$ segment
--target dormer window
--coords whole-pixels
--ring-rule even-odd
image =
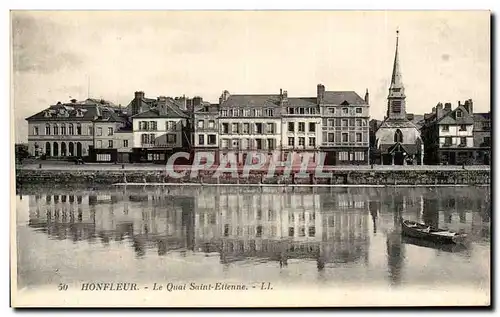
[[[342,108],[342,113],[344,114],[348,114],[349,110],[348,112],[348,108]]]
[[[463,115],[461,110],[457,110],[456,113],[457,118],[461,118]]]

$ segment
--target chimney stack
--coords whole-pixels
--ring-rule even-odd
[[[444,109],[446,113],[447,113],[451,111],[451,107],[452,107],[451,103],[445,103]]]
[[[134,95],[134,99],[132,103],[132,115],[135,115],[141,112],[142,99],[143,99],[145,95],[143,91],[136,91]]]
[[[366,91],[364,99],[367,105],[368,103],[369,105],[369,92],[367,88]]]
[[[324,101],[325,90],[325,86],[321,84],[318,84],[317,87],[317,102],[318,104],[322,104]]]

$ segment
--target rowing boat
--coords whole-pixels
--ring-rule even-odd
[[[420,239],[427,240],[439,243],[458,243],[462,242],[466,235],[457,233],[446,229],[434,228],[425,224],[420,223],[409,220],[402,220],[402,234],[405,236]]]

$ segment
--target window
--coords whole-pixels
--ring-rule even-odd
[[[348,108],[342,108],[342,113],[347,115],[349,113]]]
[[[335,108],[327,108],[327,114],[334,114],[335,112]]]
[[[295,132],[295,126],[294,122],[289,122],[288,125],[288,132]]]
[[[113,134],[113,128],[112,127],[108,127],[108,136],[112,136]]]
[[[305,227],[300,227],[299,230],[299,237],[305,237]]]
[[[445,138],[445,142],[444,144],[448,146],[452,144],[452,139],[451,137],[447,137]]]
[[[393,100],[392,103],[392,113],[401,113],[402,107],[402,101],[400,100]]]
[[[442,131],[444,132],[448,132],[449,130],[449,125],[442,125]]]
[[[174,134],[167,134],[167,143],[170,144],[176,143],[176,135]]]
[[[208,144],[211,145],[215,145],[216,143],[216,135],[212,134],[209,134],[208,137]]]
[[[316,146],[316,141],[315,143],[316,138],[314,137],[309,137],[309,146]]]
[[[360,119],[356,119],[356,127],[361,127],[362,125],[362,120]]]
[[[331,127],[333,127],[335,124],[334,125],[335,121],[334,119],[328,119],[327,125]]]
[[[308,233],[309,237],[314,237],[316,232],[315,227],[316,226],[313,226],[309,227]]]
[[[257,139],[255,140],[256,142],[256,149],[262,149],[262,139]]]
[[[460,140],[460,145],[462,146],[466,146],[467,142],[467,138],[465,137],[461,137]]]
[[[227,123],[223,123],[222,126],[222,132],[223,134],[227,134],[229,131],[229,124]]]
[[[465,125],[460,125],[460,129],[458,130],[462,131],[466,131],[467,130],[467,126]]]
[[[97,129],[97,136],[102,136],[102,129],[103,128],[99,127]],[[70,129],[71,131],[71,126],[70,125]],[[72,134],[71,132],[69,133]]]
[[[456,116],[457,118],[461,118],[462,116],[463,115],[461,110],[457,110],[456,112]]]
[[[33,130],[33,135],[38,135],[38,127],[34,127]]]
[[[69,124],[68,127],[68,133],[69,135],[73,135],[74,133],[74,128],[73,124]]]
[[[394,142],[396,143],[400,142],[398,143],[403,143],[403,135],[401,131],[402,130],[397,129],[394,135]]]
[[[305,132],[305,123],[303,122],[299,122],[298,125],[298,132]]]
[[[266,128],[266,133],[270,134],[274,134],[274,123],[267,123]]]
[[[124,148],[128,147],[128,140],[123,140],[123,147],[126,147]]]
[[[226,117],[228,116],[228,114],[227,110],[221,110],[221,116]]]
[[[356,142],[362,142],[362,133],[356,133]]]
[[[227,149],[229,144],[229,140],[227,139],[223,139],[222,138],[221,143],[222,148],[226,148]]]
[[[298,108],[298,113],[300,114],[304,114],[305,113],[304,108]]]
[[[93,128],[92,127],[88,127],[88,135],[93,135]],[[64,130],[65,132],[65,128],[64,126]]]
[[[346,119],[342,119],[342,127],[348,127],[349,123],[348,125],[348,120]]]
[[[58,135],[59,133],[59,129],[57,125],[55,124],[53,127],[53,133],[54,135]]]
[[[102,140],[97,140],[96,147],[98,148],[102,148]]]
[[[487,146],[490,146],[491,138],[492,137],[484,137],[483,142],[484,140],[484,144]]]
[[[113,140],[108,140],[108,148],[113,148]]]
[[[342,133],[342,142],[347,143],[348,141],[348,133]]]
[[[81,135],[82,134],[82,130],[81,125],[79,122],[77,125],[77,135]]]
[[[335,139],[334,134],[335,133],[328,133],[328,137],[327,138],[328,142],[334,142]]]
[[[305,138],[303,137],[299,137],[299,146],[305,146]]]
[[[213,120],[209,120],[208,124],[208,128],[214,128],[215,126],[215,121]]]
[[[149,138],[150,144],[155,144],[155,140],[156,138],[155,134],[151,133],[150,135],[149,133]]]
[[[361,114],[362,112],[362,108],[356,108],[356,114]]]
[[[257,135],[258,134],[262,134],[263,132],[263,130],[262,123],[256,123],[255,126]]]
[[[358,161],[364,161],[365,159],[365,153],[363,152],[355,152],[355,160]]]
[[[273,109],[265,109],[265,114],[266,116],[273,117],[274,113]]]
[[[288,233],[289,237],[294,237],[294,227],[289,227]]]
[[[203,129],[204,127],[204,121],[203,120],[199,120],[198,123],[198,128]]]
[[[237,123],[233,123],[232,126],[232,133],[239,133],[239,124]]]
[[[157,122],[155,121],[150,121],[149,124],[150,130],[155,131],[157,130]]]
[[[316,123],[312,122],[310,122],[309,125],[309,132],[314,132],[316,131],[315,126],[316,128]]]
[[[288,145],[290,146],[294,146],[294,139],[296,138],[292,137],[288,137]]]
[[[338,152],[338,156],[340,161],[348,161],[348,152]]]
[[[244,134],[248,134],[250,133],[249,128],[249,123],[243,123],[243,132]]]
[[[273,139],[268,139],[267,141],[267,145],[269,150],[274,150],[275,148],[275,140]]]
[[[204,143],[205,139],[204,141],[204,135],[200,135],[199,136],[198,135],[199,139],[198,141],[199,145],[204,145],[205,141]]]
[[[289,114],[294,114],[295,110],[294,112],[294,108],[287,108],[288,115]]]

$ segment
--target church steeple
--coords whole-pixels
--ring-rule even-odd
[[[399,58],[399,29],[396,32],[396,44],[394,60],[393,68],[392,72],[390,88],[389,88],[387,116],[393,119],[406,119],[405,98],[404,86],[402,81],[402,77]]]

